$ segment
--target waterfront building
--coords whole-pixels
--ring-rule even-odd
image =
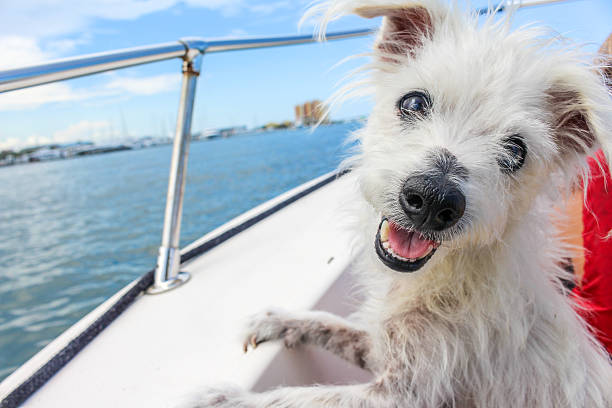
[[[300,105],[295,105],[295,126],[311,126],[320,123],[328,123],[328,119],[326,118],[327,112],[327,108],[324,103],[319,100],[313,100]]]

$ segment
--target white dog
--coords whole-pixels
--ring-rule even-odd
[[[320,346],[375,373],[371,383],[350,386],[283,388],[261,394],[221,389],[207,391],[197,405],[240,408],[339,407],[499,408],[504,407],[612,407],[612,364],[578,315],[566,290],[560,282],[563,272],[559,265],[565,255],[551,220],[554,206],[585,173],[586,157],[602,146],[609,160],[612,149],[612,103],[600,70],[585,63],[580,53],[532,28],[510,30],[509,19],[478,22],[478,18],[435,0],[393,1],[336,0],[322,5],[324,22],[350,11],[367,18],[385,16],[373,52],[370,81],[376,104],[366,126],[358,132],[361,152],[353,164],[366,203],[362,223],[365,242],[361,267],[371,298],[359,315],[349,321],[321,312],[294,313],[269,311],[253,318],[244,347],[282,338],[288,348],[307,343]]]

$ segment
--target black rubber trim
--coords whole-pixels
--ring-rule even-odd
[[[154,269],[147,273],[126,293],[100,317],[69,343],[31,376],[0,402],[0,408],[15,408],[24,402],[83,349],[101,332],[107,327],[133,303],[136,298],[153,283]],[[332,174],[317,183],[262,212],[191,250],[181,256],[181,264],[206,252],[271,215],[347,173],[345,171]]]

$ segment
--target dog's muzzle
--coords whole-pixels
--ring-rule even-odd
[[[448,172],[441,171],[412,176],[406,179],[398,198],[400,206],[404,213],[409,225],[404,225],[389,218],[383,217],[376,236],[375,247],[379,259],[388,267],[399,272],[413,272],[418,270],[429,261],[441,243],[430,238],[456,225],[464,214],[466,207],[466,198]]]

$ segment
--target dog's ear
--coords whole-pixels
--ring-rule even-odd
[[[565,82],[557,82],[550,87],[548,91],[548,105],[552,114],[552,134],[555,142],[562,156],[575,153],[587,154],[591,151],[595,144],[597,139],[597,131],[596,127],[592,122],[591,106],[579,89]]]
[[[593,71],[589,70],[584,67],[577,67],[572,70],[561,71],[553,81],[547,92],[549,109],[552,115],[552,130],[554,139],[563,158],[567,158],[572,154],[592,154],[596,148],[602,148],[609,162],[612,157],[612,100],[609,87],[612,83],[612,71],[609,66],[611,58],[602,54],[599,63],[599,70]],[[612,48],[612,36],[609,44]]]
[[[612,90],[612,34],[610,34],[599,50],[600,60],[602,72],[605,78],[607,86]]]
[[[383,23],[376,44],[376,48],[384,54],[405,56],[414,54],[423,44],[428,39],[432,38],[434,30],[435,13],[417,2],[410,2],[400,5],[391,5],[365,6],[356,8],[355,13],[362,17],[371,18],[383,16]]]

